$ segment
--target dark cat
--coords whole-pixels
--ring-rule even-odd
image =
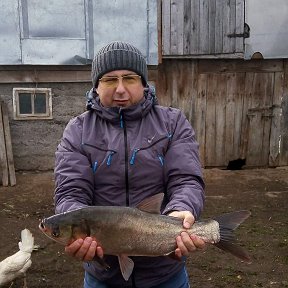
[[[228,165],[226,169],[229,170],[241,170],[244,165],[246,165],[246,159],[242,159],[240,158],[238,159],[229,161]]]

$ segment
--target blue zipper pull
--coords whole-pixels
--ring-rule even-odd
[[[169,132],[167,136],[169,141],[171,141],[172,135],[173,134]]]
[[[106,166],[110,166],[111,165],[112,157],[115,152],[112,151],[108,156],[106,164],[108,165]]]
[[[130,164],[133,165],[135,161],[136,155],[136,153],[141,149],[138,148],[136,149],[134,149],[133,152],[132,156],[130,160]]]
[[[164,159],[162,155],[158,155],[158,158],[161,164],[162,167],[164,164]]]
[[[98,163],[99,162],[95,161],[93,167],[92,166],[93,173],[95,173],[97,169]]]
[[[121,112],[120,115],[120,127],[123,128],[124,127],[123,122],[123,116]]]

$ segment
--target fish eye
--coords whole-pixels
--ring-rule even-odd
[[[55,227],[55,229],[54,227],[51,233],[52,236],[55,237],[59,237],[60,236],[60,232],[59,227]]]

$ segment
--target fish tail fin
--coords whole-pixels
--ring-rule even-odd
[[[246,210],[243,210],[224,214],[213,219],[219,223],[220,233],[220,241],[214,244],[216,247],[230,253],[235,256],[246,262],[251,262],[251,259],[247,251],[238,245],[235,239],[234,233],[233,233],[235,229],[251,215],[251,212]]]

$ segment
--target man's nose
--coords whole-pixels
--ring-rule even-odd
[[[120,78],[119,77],[116,89],[116,92],[120,94],[125,92],[125,88],[123,84],[123,80],[124,79]]]

